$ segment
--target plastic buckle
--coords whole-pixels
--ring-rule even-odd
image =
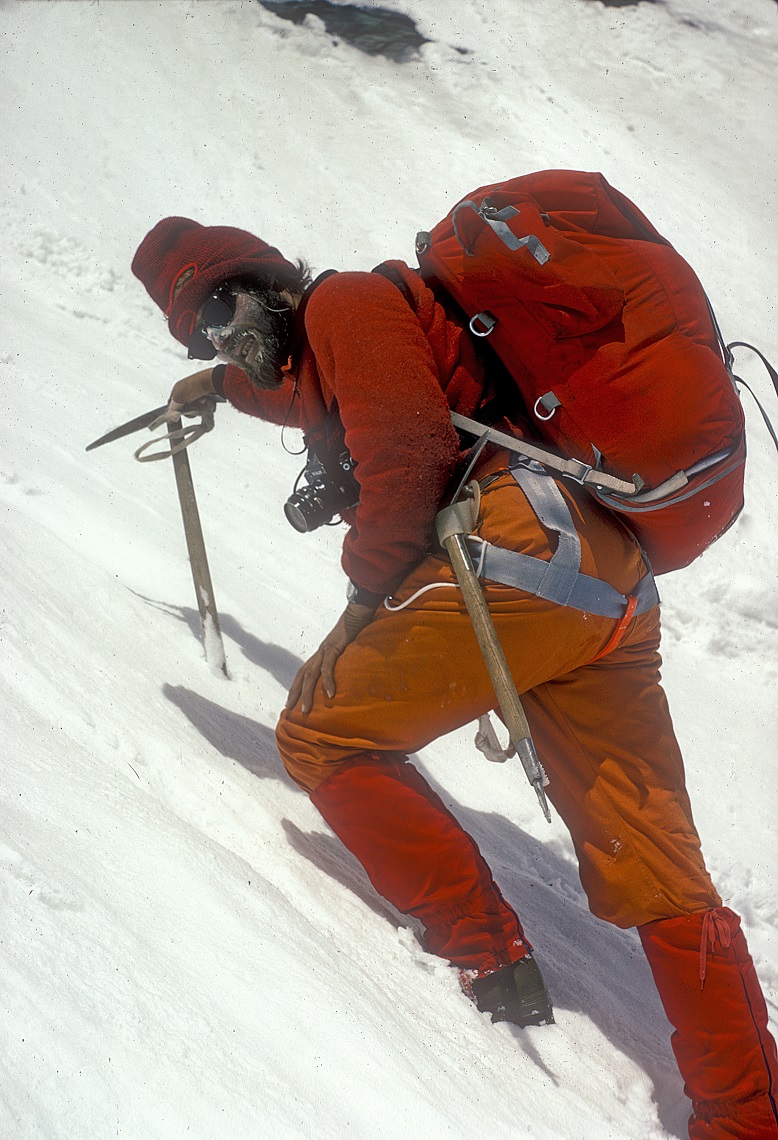
[[[568,459],[568,465],[574,465],[576,471],[570,470],[569,466],[564,472],[565,476],[569,478],[583,486],[588,476],[593,470],[592,466],[576,459]]]

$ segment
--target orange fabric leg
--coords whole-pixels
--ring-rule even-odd
[[[397,596],[402,602],[431,582],[449,582],[452,586],[427,592],[403,610],[390,612],[380,606],[373,621],[347,649],[336,665],[337,695],[330,701],[317,686],[313,710],[304,719],[297,708],[282,714],[278,727],[278,743],[284,762],[293,778],[309,793],[342,762],[365,751],[414,751],[495,706],[492,687],[451,567],[443,557],[429,557],[408,576]],[[486,595],[519,692],[585,665],[608,645],[620,623],[552,604],[509,587],[489,583]],[[646,569],[636,545],[584,491],[577,498],[564,491],[581,539],[582,572],[607,579],[620,591],[630,594]],[[530,556],[550,559],[553,545],[511,474],[504,474],[482,494],[479,533],[486,540]]]
[[[424,596],[420,605],[393,613],[380,607],[373,621],[346,650],[335,666],[336,695],[330,700],[317,685],[312,711],[304,717],[298,707],[281,715],[277,730],[278,745],[288,771],[305,790],[311,791],[341,763],[360,753],[374,751],[415,752],[440,736],[471,721],[495,706],[493,689],[466,610],[457,590],[438,590]],[[519,692],[587,663],[608,640],[616,623],[497,586],[488,591],[493,617]],[[431,558],[413,578],[408,590],[443,573]]]
[[[594,913],[623,927],[717,906],[720,902],[705,869],[686,793],[682,763],[659,678],[659,622],[657,609],[634,619],[616,650],[592,663],[611,640],[619,622],[557,605],[494,583],[485,592],[513,676],[524,701],[540,756],[550,776],[549,796],[570,830],[581,865],[581,878]],[[430,591],[399,612],[380,611],[337,662],[335,698],[326,698],[318,685],[312,710],[303,718],[297,708],[281,715],[276,735],[286,769],[309,793],[351,759],[367,752],[413,752],[495,707],[492,686],[459,592],[453,588]],[[631,594],[644,568],[635,545],[617,525],[585,496],[570,503],[582,544],[582,571],[605,577],[624,594]],[[481,534],[487,539],[534,556],[551,557],[549,538],[514,483],[490,489],[483,497]],[[410,575],[399,594],[402,601],[427,582],[454,579],[444,559],[429,558]]]
[[[637,619],[626,641],[607,657],[534,688],[522,698],[535,742],[550,779],[549,796],[570,830],[579,862],[579,873],[593,913],[622,928],[719,906],[721,901],[706,871],[686,789],[683,764],[659,676],[658,628],[651,613]]]

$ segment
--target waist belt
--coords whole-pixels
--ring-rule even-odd
[[[599,616],[618,619],[643,613],[659,603],[659,594],[650,568],[630,596],[625,596],[605,581],[580,573],[581,545],[568,506],[556,483],[539,463],[532,460],[520,459],[511,464],[510,470],[543,526],[557,534],[559,542],[550,562],[499,547],[474,536],[467,537],[467,546],[480,577],[530,593],[559,605],[568,606]]]

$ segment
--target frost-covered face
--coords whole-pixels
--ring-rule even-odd
[[[293,299],[287,292],[281,293],[267,286],[259,285],[249,287],[236,285],[229,290],[235,308],[229,323],[214,325],[207,324],[207,302],[198,316],[202,321],[203,330],[215,349],[220,360],[235,364],[243,370],[258,389],[277,389],[283,381],[281,369],[288,357],[294,307]]]

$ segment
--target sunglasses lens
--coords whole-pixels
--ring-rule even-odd
[[[201,321],[203,329],[211,327],[220,328],[230,324],[235,314],[235,296],[230,290],[220,289],[207,300],[202,309]]]
[[[236,305],[234,292],[226,286],[221,286],[202,306],[200,328],[193,333],[189,343],[188,359],[213,360],[218,353],[205,331],[209,328],[222,328],[231,323],[234,317]]]
[[[215,348],[207,337],[201,330],[194,334],[190,340],[188,352],[188,359],[207,360],[211,360],[216,357],[217,353]]]

